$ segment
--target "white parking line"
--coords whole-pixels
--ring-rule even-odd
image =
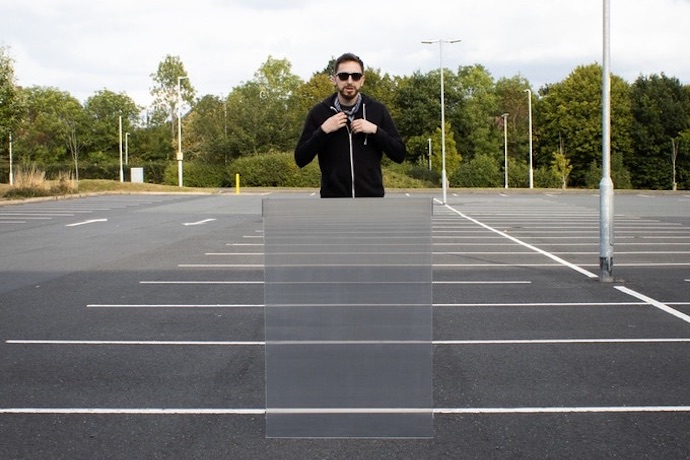
[[[183,223],[184,226],[196,226],[205,224],[211,222],[215,221],[217,219],[211,218],[207,219],[205,219],[200,221],[188,223]]]
[[[639,299],[648,304],[660,309],[665,312],[670,314],[686,322],[690,323],[690,316],[676,310],[663,303],[642,294],[623,286],[615,286],[615,289],[619,290],[619,291]]]
[[[362,341],[313,341],[271,342],[285,344],[289,343],[340,344],[401,344],[406,343],[413,344],[430,343],[437,346],[482,346],[505,345],[570,345],[593,344],[663,344],[690,343],[690,338],[647,338],[631,339],[610,338],[606,339],[531,339],[509,340],[434,340],[430,342],[426,341],[376,341],[372,340]],[[90,346],[217,346],[225,347],[240,346],[266,346],[266,341],[139,341],[123,340],[119,341],[113,340],[102,341],[98,340],[6,340],[5,343],[9,345],[67,345]]]
[[[86,308],[162,308],[263,308],[265,305],[251,304],[88,304]]]
[[[75,223],[64,225],[67,227],[73,227],[90,224],[93,223],[103,222],[107,222],[108,221],[107,217],[102,219],[94,219]]]
[[[263,285],[265,281],[140,281],[139,283],[143,285],[254,285],[258,284]]]
[[[374,413],[384,411],[392,411],[408,413],[413,412],[431,412],[435,415],[500,415],[523,414],[570,414],[587,413],[591,414],[632,413],[671,413],[690,412],[690,406],[626,406],[580,407],[559,407],[469,408],[452,408],[406,409],[402,408],[392,409],[356,409],[361,413]],[[265,415],[269,412],[273,412],[277,409],[251,408],[0,408],[0,414],[7,415]],[[285,411],[310,411],[310,409],[281,409]],[[342,412],[344,410],[335,408],[326,413]],[[312,413],[317,410],[323,413],[330,409],[311,409]]]

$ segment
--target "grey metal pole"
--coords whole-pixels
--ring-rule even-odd
[[[445,205],[447,201],[447,183],[446,160],[445,124],[445,113],[444,90],[444,72],[442,52],[442,46],[443,40],[439,39],[440,73],[440,82],[441,90],[440,88],[441,111],[441,132],[442,154],[442,180],[443,192],[442,201]]]
[[[529,133],[529,188],[533,189],[534,184],[533,175],[533,142],[532,109],[532,93],[530,89],[526,89],[525,91],[528,95],[528,111]]]
[[[432,168],[432,139],[430,138],[428,138],[428,161],[429,169],[431,172]]]
[[[611,136],[610,132],[611,122],[611,88],[610,65],[610,0],[603,0],[603,62],[602,117],[602,178],[600,184],[600,274],[599,278],[601,282],[613,282],[614,212],[613,214],[614,187],[611,177],[611,163],[610,159],[611,149]]]
[[[119,172],[120,182],[124,182],[123,158],[123,144],[122,121],[122,117],[120,114],[119,119],[119,162],[120,170]]]
[[[12,133],[10,130],[9,135],[9,183],[10,185],[14,185],[13,163],[13,146]]]
[[[505,189],[509,189],[508,166],[508,156],[507,133],[507,121],[508,113],[502,114],[504,130],[504,185]]]
[[[181,96],[181,80],[188,78],[185,76],[178,76],[177,81],[177,110],[178,132],[178,149],[177,153],[178,169],[178,183],[179,187],[183,187],[183,160],[181,132],[181,105],[182,101]]]
[[[447,184],[446,161],[445,124],[445,112],[444,89],[444,73],[443,58],[442,45],[444,42],[450,44],[459,42],[462,40],[456,39],[448,40],[439,39],[435,40],[426,40],[421,42],[424,44],[432,44],[438,42],[439,44],[440,78],[440,84],[441,88],[440,92],[441,108],[441,128],[442,160],[442,194],[443,192],[442,200],[443,204],[446,204],[447,198]]]

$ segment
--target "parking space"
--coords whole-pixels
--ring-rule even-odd
[[[451,193],[446,206],[435,201],[433,223],[434,397],[434,438],[421,440],[273,440],[264,438],[263,257],[261,195],[186,196],[182,195],[97,197],[0,207],[0,317],[0,458],[580,458],[584,457],[685,458],[690,457],[690,281],[690,197],[680,194],[622,194],[616,197],[614,283],[598,282],[598,197],[590,193]],[[405,193],[391,193],[392,198],[405,199]],[[293,192],[290,197],[317,198]]]

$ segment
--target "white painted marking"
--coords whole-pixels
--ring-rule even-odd
[[[107,217],[102,219],[94,219],[75,223],[64,225],[67,227],[74,227],[84,225],[101,222],[106,222],[108,221]]]
[[[140,284],[147,285],[250,285],[259,284],[263,285],[265,281],[140,281]]]
[[[271,341],[270,344],[426,344],[430,343],[439,346],[477,346],[500,345],[567,345],[590,344],[657,344],[690,343],[690,338],[656,338],[634,339],[541,339],[509,340],[435,340],[430,342],[426,341],[283,341]],[[126,341],[70,340],[6,340],[5,343],[9,345],[68,345],[91,346],[266,346],[266,341]]]
[[[77,345],[106,346],[264,346],[266,342],[260,341],[125,341],[108,341],[86,340],[7,340],[6,344],[31,345]]]
[[[519,285],[527,284],[531,284],[531,281],[433,281],[432,284],[437,285],[512,285],[521,284]]]
[[[338,408],[330,409],[275,409],[253,408],[0,408],[0,414],[7,415],[162,415],[264,415],[268,413],[310,413],[365,413],[427,413],[431,412],[436,415],[499,415],[522,414],[564,414],[597,413],[675,413],[690,412],[690,406],[608,406],[606,407],[527,407],[505,408],[431,408],[427,409],[411,408],[407,409],[401,408],[383,409],[379,408],[347,409]]]
[[[70,415],[265,415],[265,409],[211,409],[171,408],[167,409],[149,408],[0,408],[0,414],[31,414],[44,415],[48,414],[53,415],[61,414]]]
[[[86,308],[263,308],[263,305],[249,304],[88,304]]]
[[[590,307],[613,306],[641,306],[647,304],[643,302],[564,302],[560,303],[540,302],[534,303],[467,303],[463,304],[461,303],[433,304],[434,307],[455,307],[459,308],[470,307]]]
[[[178,264],[178,268],[264,268],[264,264]]]
[[[663,303],[642,294],[623,286],[615,286],[615,289],[619,290],[619,291],[639,299],[648,304],[660,309],[665,312],[670,314],[686,322],[690,323],[690,316],[676,310]]]
[[[213,253],[209,252],[204,254],[207,256],[264,256],[263,252],[240,253],[228,252],[217,252]]]
[[[433,414],[433,408],[266,408],[266,414]]]
[[[182,224],[185,226],[194,226],[201,225],[217,220],[213,218],[208,218],[210,219],[205,219],[197,222],[187,223]]]
[[[456,210],[446,204],[446,207],[460,216],[490,231],[495,233],[547,257],[562,265],[572,269],[590,278],[598,278],[598,275],[591,272],[569,262],[548,252],[522,241],[504,232],[500,231],[477,220],[465,215],[461,212]]]
[[[520,414],[557,414],[580,413],[647,413],[670,412],[690,412],[690,406],[611,406],[609,407],[544,407],[502,408],[442,408],[434,409],[434,414]]]
[[[650,338],[644,339],[536,339],[514,340],[437,340],[433,341],[433,345],[548,345],[552,344],[556,345],[561,344],[569,345],[584,344],[629,344],[676,343],[690,343],[690,338],[660,338],[656,339]]]
[[[5,223],[9,221],[4,221],[3,219],[10,218],[17,219],[15,218],[20,218],[24,220],[52,220],[52,217],[29,217],[21,215],[0,215],[0,223]]]

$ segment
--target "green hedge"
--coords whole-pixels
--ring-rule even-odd
[[[235,159],[228,167],[227,170],[233,184],[235,175],[240,174],[241,185],[252,187],[307,187],[311,188],[320,186],[320,171],[316,160],[300,170],[297,166],[291,153],[269,153]]]
[[[183,185],[187,187],[214,188],[229,187],[228,177],[222,165],[216,165],[198,162],[183,162]],[[179,170],[178,161],[168,163],[164,173],[163,183],[167,185],[179,185]]]

